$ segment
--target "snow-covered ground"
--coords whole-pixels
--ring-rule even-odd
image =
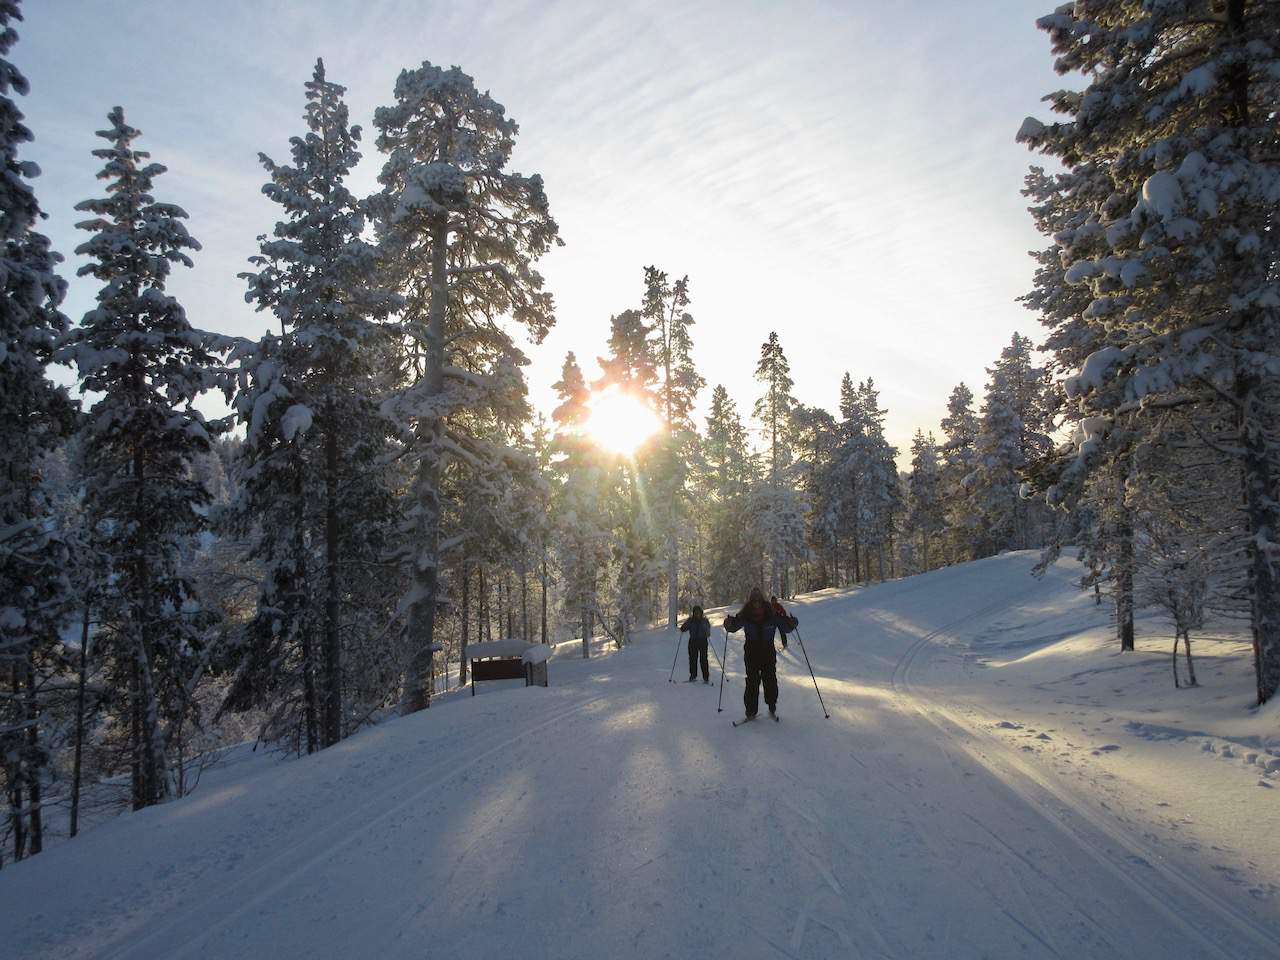
[[[198,792],[182,801],[122,817],[0,874],[0,957],[295,958],[882,957],[1275,958],[1280,948],[1280,711],[1249,711],[1249,662],[1238,642],[1201,643],[1200,689],[1174,691],[1164,639],[1123,657],[1114,649],[1104,611],[1069,584],[1077,570],[1066,560],[1035,581],[1030,554],[1012,554],[905,580],[806,597],[793,605],[831,717],[825,720],[797,644],[779,658],[782,722],[729,727],[741,711],[741,648],[731,642],[723,713],[716,713],[718,686],[667,684],[675,637],[658,630],[624,651],[583,662],[569,643],[551,661],[549,689],[499,682],[437,702],[429,712],[381,724],[319,755],[296,761],[244,756],[208,773]]]

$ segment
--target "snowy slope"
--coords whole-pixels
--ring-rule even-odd
[[[0,956],[174,958],[761,957],[1273,957],[1280,955],[1277,772],[1203,749],[1199,739],[1122,725],[1159,691],[1159,711],[1174,709],[1140,651],[1127,686],[1091,681],[1112,657],[1100,614],[1068,584],[1074,570],[1064,562],[1040,582],[1027,576],[1034,558],[1016,553],[893,583],[808,597],[794,606],[832,719],[824,720],[797,645],[780,657],[782,723],[728,724],[741,713],[741,650],[730,643],[724,713],[716,714],[717,687],[667,683],[675,638],[659,630],[625,651],[583,663],[566,644],[552,661],[550,689],[497,685],[439,703],[427,713],[383,724],[315,757],[216,777],[184,801],[126,816],[0,874]],[[1241,709],[1248,686],[1224,663],[1222,679],[1206,666],[1204,692],[1191,692],[1198,726],[1223,725],[1215,743],[1248,741],[1264,759],[1280,752],[1275,712],[1250,715]],[[1158,795],[1143,795],[1167,754],[1176,755]],[[1192,802],[1205,820],[1170,827]]]

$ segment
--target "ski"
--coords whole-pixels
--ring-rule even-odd
[[[753,716],[751,717],[744,717],[743,719],[735,721],[731,721],[732,727],[737,727],[757,719],[757,717]]]

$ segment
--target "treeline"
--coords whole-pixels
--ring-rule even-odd
[[[53,808],[60,834],[122,803],[139,809],[189,791],[219,746],[253,735],[307,753],[333,744],[385,710],[424,708],[435,690],[467,680],[466,644],[505,635],[540,641],[601,634],[625,645],[635,629],[691,606],[734,601],[757,583],[780,593],[892,576],[1039,540],[1044,519],[1016,496],[1017,473],[1042,441],[1043,381],[1020,337],[997,363],[983,411],[958,387],[942,447],[920,436],[909,481],[899,474],[874,383],[845,377],[837,415],[798,402],[779,337],[770,335],[756,372],[762,397],[746,418],[717,386],[705,425],[693,418],[704,380],[694,365],[690,283],[648,267],[635,306],[613,316],[599,382],[589,385],[570,354],[550,423],[528,405],[517,333],[538,344],[554,321],[554,304],[533,264],[559,239],[540,178],[507,169],[518,126],[460,70],[423,65],[400,74],[392,103],[374,113],[380,190],[359,198],[346,186],[363,140],[321,61],[304,89],[303,123],[285,164],[262,154],[266,195],[280,210],[239,280],[271,325],[255,342],[199,330],[167,288],[172,269],[192,267],[200,248],[180,206],[160,197],[164,166],[151,160],[121,107],[110,111],[96,151],[102,194],[78,204],[82,282],[98,284],[97,304],[74,324],[58,310],[65,291],[30,182],[37,172],[17,155],[28,135],[13,99],[4,97],[6,288],[0,454],[4,459],[0,720],[5,846],[16,859],[41,851]],[[605,452],[582,431],[592,396],[612,385],[646,401],[664,426],[631,457]],[[209,420],[194,404],[205,392],[220,391],[232,414]],[[51,363],[74,369],[82,401],[47,378]],[[0,3],[6,56],[19,6]],[[26,85],[6,60],[12,92]]]
[[[363,138],[320,62],[305,87],[303,122],[285,164],[263,156],[266,195],[280,209],[239,281],[270,326],[255,342],[199,331],[166,288],[171,269],[191,266],[199,248],[178,205],[155,198],[164,167],[151,161],[118,107],[100,133],[101,196],[82,202],[81,278],[98,286],[97,304],[74,324],[59,311],[65,288],[19,148],[31,137],[13,100],[27,84],[5,58],[0,128],[4,351],[0,359],[0,776],[7,805],[0,847],[20,859],[104,808],[147,806],[188,791],[219,746],[254,735],[305,753],[329,746],[387,710],[418,711],[437,690],[466,681],[466,645],[494,637],[628,641],[639,626],[673,620],[689,606],[736,602],[755,584],[780,595],[900,576],[1012,549],[1079,545],[1088,579],[1113,595],[1121,641],[1132,646],[1134,607],[1153,602],[1168,608],[1184,644],[1214,608],[1249,618],[1262,700],[1280,683],[1277,450],[1280,303],[1274,219],[1277,197],[1275,5],[1231,2],[1223,22],[1123,4],[1096,23],[1083,10],[1046,17],[1063,70],[1087,69],[1095,95],[1065,92],[1051,98],[1065,122],[1024,124],[1020,137],[1062,161],[1063,173],[1031,172],[1027,192],[1050,243],[1026,301],[1048,324],[1046,366],[1019,335],[994,359],[980,400],[962,383],[952,390],[939,434],[916,432],[905,472],[885,434],[879,389],[865,371],[844,376],[834,412],[801,403],[777,332],[761,345],[750,412],[715,384],[701,422],[691,283],[650,266],[620,299],[595,380],[566,356],[549,420],[530,408],[521,367],[554,322],[554,304],[535,265],[559,239],[541,178],[508,169],[519,127],[464,73],[427,64],[401,72],[390,103],[372,117],[381,169],[375,194],[357,198],[347,187]],[[629,456],[608,452],[586,431],[594,395],[625,389],[655,411],[661,430]],[[14,45],[18,3],[0,0],[0,58]],[[209,420],[193,405],[206,391],[222,392],[232,415]],[[47,377],[53,363],[77,372],[81,402]],[[1064,421],[1077,433],[1056,448],[1050,438]]]

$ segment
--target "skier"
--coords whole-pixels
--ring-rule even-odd
[[[689,668],[690,675],[688,682],[694,682],[697,678],[697,670],[699,661],[704,684],[709,684],[708,645],[711,625],[701,606],[695,605],[689,618],[679,625],[679,632],[689,632],[688,648]]]
[[[785,609],[776,595],[770,595],[770,606],[775,616],[782,618],[790,619]],[[785,639],[785,633],[793,628],[789,627],[783,630],[783,644],[785,649],[786,644]]]
[[[783,612],[780,616],[771,604],[765,600],[762,590],[753,587],[747,601],[739,612],[726,618],[724,628],[731,633],[744,630],[745,639],[746,687],[744,701],[746,720],[754,719],[758,709],[759,688],[763,684],[765,701],[771,716],[775,718],[778,693],[776,674],[776,651],[774,645],[775,630],[781,630],[784,650],[787,643],[786,635],[795,625],[795,619]]]

